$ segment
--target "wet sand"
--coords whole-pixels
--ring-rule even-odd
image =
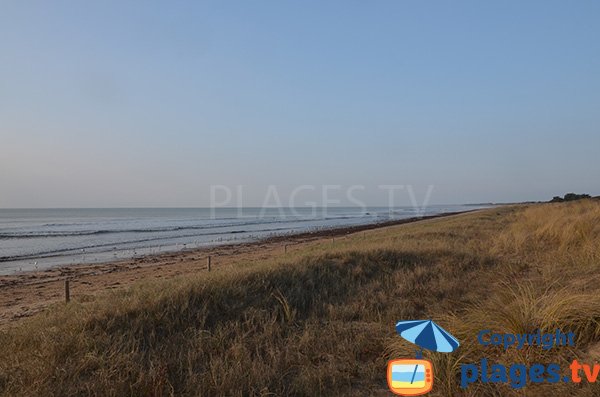
[[[12,275],[0,276],[0,326],[5,326],[44,310],[47,306],[65,300],[65,280],[70,279],[70,293],[74,300],[91,300],[97,294],[108,290],[125,288],[138,281],[156,279],[167,279],[177,276],[205,271],[207,266],[207,258],[210,254],[212,268],[216,270],[223,266],[235,265],[236,262],[252,262],[283,256],[286,244],[288,252],[299,250],[308,245],[359,232],[440,217],[460,214],[461,212],[391,221],[375,224],[347,227],[286,236],[280,236],[250,243],[240,243],[209,248],[187,250],[153,255],[101,264],[86,264],[61,266],[35,272],[25,272]]]

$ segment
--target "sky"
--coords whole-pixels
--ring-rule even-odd
[[[431,188],[429,204],[546,200],[570,191],[600,195],[600,1],[564,1],[281,1],[7,1],[3,1],[0,16],[0,207],[203,207],[211,205],[211,186],[226,186],[237,200],[237,186],[242,186],[242,206],[262,206],[275,189],[283,206],[297,186],[312,185],[301,193],[303,200],[322,202],[324,186],[336,185],[340,195],[354,185],[365,186],[353,194],[368,205],[386,205],[387,193],[380,185],[402,185],[396,205],[408,204],[410,189],[421,203]]]

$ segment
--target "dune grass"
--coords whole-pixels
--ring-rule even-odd
[[[434,362],[436,379],[433,395],[466,396],[497,395],[599,395],[600,388],[587,384],[531,385],[519,392],[505,386],[475,384],[463,391],[458,380],[460,364],[477,362],[482,356],[500,363],[558,362],[565,366],[574,358],[590,362],[598,361],[600,346],[600,285],[598,276],[600,253],[600,202],[588,200],[579,202],[506,207],[354,234],[334,243],[325,242],[255,265],[241,263],[234,267],[160,282],[143,283],[123,291],[108,293],[90,301],[56,305],[44,313],[0,331],[0,394],[7,396],[168,396],[375,395],[388,395],[385,374],[387,359],[414,356],[414,347],[395,334],[394,325],[398,320],[433,318],[460,339],[462,347],[454,354],[426,354]],[[558,327],[577,333],[576,347],[567,349],[508,351],[478,346],[475,335],[485,327],[501,332],[532,332],[538,329],[553,330]]]

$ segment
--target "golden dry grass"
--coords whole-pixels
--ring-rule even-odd
[[[582,202],[506,207],[355,234],[332,244],[323,243],[258,265],[240,264],[235,268],[166,281],[140,284],[126,291],[107,294],[89,302],[72,301],[0,332],[0,394],[8,396],[129,396],[199,395],[203,396],[332,395],[388,395],[385,377],[387,359],[414,355],[414,347],[395,334],[394,325],[398,320],[432,318],[458,337],[462,347],[454,354],[426,354],[434,362],[436,374],[433,395],[499,395],[599,395],[600,389],[592,385],[532,385],[518,392],[504,385],[475,384],[463,391],[458,380],[461,363],[473,363],[484,357],[499,363],[567,363],[573,358],[597,362],[600,337],[600,285],[598,278],[600,247],[600,202],[588,200]],[[577,333],[576,347],[567,349],[508,351],[482,347],[475,342],[478,330],[489,328],[501,332],[525,332],[558,328]]]

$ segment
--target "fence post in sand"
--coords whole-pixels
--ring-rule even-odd
[[[211,271],[211,256],[209,255],[207,259],[207,267],[208,271]]]
[[[67,304],[70,300],[70,290],[69,279],[65,279],[65,301]]]
[[[287,244],[285,245],[284,246],[284,252],[286,255],[287,251],[287,247],[288,248]]]

